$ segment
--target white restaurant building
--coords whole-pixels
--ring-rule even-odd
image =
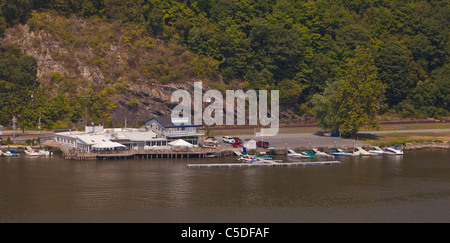
[[[84,132],[78,131],[71,131],[54,133],[54,140],[58,143],[81,151],[90,152],[94,150],[100,150],[105,149],[114,150],[133,149],[140,150],[147,146],[151,147],[156,146],[167,146],[167,139],[158,136],[155,132],[145,129],[118,128],[110,129],[103,129],[103,126],[86,126],[85,131]]]

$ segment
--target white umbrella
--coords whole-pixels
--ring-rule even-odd
[[[121,148],[125,148],[126,146],[122,144],[115,142],[110,141],[106,141],[104,142],[93,145],[92,144],[92,148],[97,149],[108,149]]]
[[[185,141],[181,139],[180,139],[167,143],[170,145],[176,147],[190,147],[194,146],[192,144]]]

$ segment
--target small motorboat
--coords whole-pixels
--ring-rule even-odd
[[[39,156],[50,156],[51,154],[51,153],[48,149],[44,148],[43,150],[39,150],[38,152]]]
[[[288,152],[287,156],[289,157],[287,158],[310,158],[310,157],[301,153],[298,153],[294,151],[291,149],[289,149]]]
[[[19,156],[19,153],[18,152],[14,150],[10,150],[9,153],[13,156]]]
[[[33,156],[39,156],[39,152],[34,151],[30,146],[27,146],[25,151],[24,151],[26,155]]]
[[[50,152],[45,150],[39,150],[38,155],[41,156],[50,156]]]
[[[233,151],[233,152],[235,156],[236,157],[240,157],[244,155],[240,152],[238,151],[237,151]]]
[[[14,150],[11,150],[4,153],[4,154],[9,157],[19,156],[19,153]]]
[[[403,155],[403,152],[399,145],[394,145],[391,147],[387,147],[386,150],[385,154],[392,155]]]
[[[356,147],[356,148],[354,153],[360,156],[367,156],[371,155],[369,152],[365,150],[361,147]]]
[[[4,152],[0,150],[0,156],[9,157],[17,156],[19,155],[16,151],[12,150],[5,152]]]
[[[318,157],[334,157],[334,155],[331,155],[324,152],[320,151],[319,150],[314,148],[315,149],[311,149],[315,152],[317,158]]]
[[[245,155],[240,158],[240,159],[246,162],[258,162],[261,160],[258,158],[256,158],[252,156]]]
[[[328,153],[328,154],[336,156],[361,156],[358,154],[354,153],[350,153],[341,149],[337,149],[333,151]]]
[[[385,153],[386,152],[377,146],[374,146],[371,150],[367,151],[372,155],[381,155]]]
[[[313,158],[317,157],[315,152],[311,150],[308,150],[301,153],[307,157],[305,158]]]

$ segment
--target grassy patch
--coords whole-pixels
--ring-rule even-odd
[[[450,132],[444,133],[436,133],[428,132],[426,133],[394,133],[374,135],[369,134],[365,134],[358,137],[358,140],[362,142],[373,144],[373,145],[386,146],[394,144],[418,143],[432,142],[437,143],[445,143],[450,141]]]

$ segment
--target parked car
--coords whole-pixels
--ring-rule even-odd
[[[240,143],[235,143],[237,142],[233,143],[232,142],[232,147],[237,148],[242,147],[242,144]]]
[[[223,138],[223,142],[228,143],[234,143],[235,142],[233,138],[228,136],[224,136]]]
[[[237,143],[242,144],[242,140],[238,137],[233,137],[233,138],[236,144]]]
[[[219,143],[217,139],[214,137],[211,136],[206,138],[206,139],[210,139],[215,142],[213,143],[217,145]]]
[[[259,147],[268,148],[269,146],[269,142],[267,141],[257,141],[256,145]]]

